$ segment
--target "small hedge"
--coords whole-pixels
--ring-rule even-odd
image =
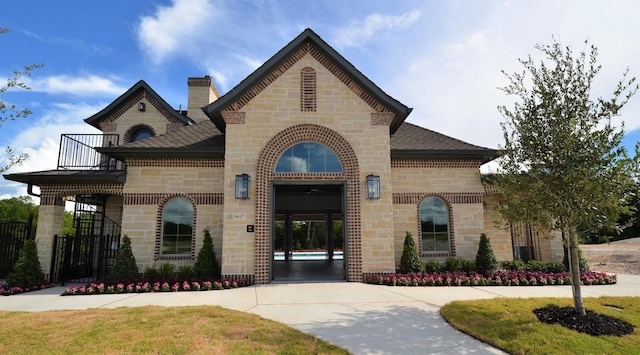
[[[503,271],[489,272],[485,274],[480,274],[476,272],[453,272],[419,273],[377,275],[369,277],[366,282],[372,284],[395,286],[531,286],[554,285],[571,285],[571,274],[567,272],[553,273],[517,270],[519,271],[513,271],[505,270]],[[581,283],[584,285],[605,285],[617,283],[617,275],[600,272],[581,272]]]

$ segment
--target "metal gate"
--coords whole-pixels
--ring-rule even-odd
[[[538,260],[538,255],[535,253],[540,250],[540,234],[532,228],[531,224],[523,222],[512,223],[510,227],[511,233],[513,252],[514,259],[520,259],[524,261],[534,260]]]
[[[50,282],[89,282],[108,278],[111,271],[120,242],[120,225],[106,217],[104,212],[108,195],[77,195],[75,203],[74,216],[75,235],[60,236],[56,235],[54,239],[53,252],[50,276]]]
[[[109,277],[119,245],[120,239],[120,235],[114,235],[94,236],[90,235],[84,236],[80,235],[72,236],[60,236],[56,235],[54,238],[53,249],[53,255],[49,282],[57,282],[63,285],[67,282],[80,282],[85,283],[105,279]]]

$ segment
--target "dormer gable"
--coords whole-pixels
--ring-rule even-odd
[[[123,94],[103,109],[84,121],[105,133],[116,133],[120,135],[120,143],[124,143],[141,138],[162,134],[193,123],[195,122],[182,112],[175,110],[144,81],[140,80]]]

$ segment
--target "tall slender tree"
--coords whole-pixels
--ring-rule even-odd
[[[525,59],[519,59],[524,71],[511,74],[503,72],[510,84],[500,89],[516,99],[512,107],[498,106],[499,111],[505,119],[502,126],[505,141],[496,184],[503,197],[498,210],[507,221],[528,221],[540,230],[563,232],[568,246],[574,303],[578,314],[585,314],[581,293],[578,251],[580,238],[592,230],[615,225],[620,215],[630,212],[627,202],[631,197],[639,172],[638,145],[634,157],[630,157],[622,143],[624,124],[617,121],[621,109],[635,93],[638,87],[635,78],[629,77],[627,68],[617,83],[610,98],[593,97],[591,90],[593,82],[601,67],[597,62],[597,48],[586,41],[584,49],[575,57],[570,46],[563,46],[555,37],[552,44],[534,46],[544,57],[538,62],[530,55]]]

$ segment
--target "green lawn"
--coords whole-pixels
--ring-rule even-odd
[[[66,354],[71,353],[94,354],[120,354],[124,353],[147,354],[349,354],[345,350],[282,324],[249,314],[230,310],[215,306],[200,306],[196,307],[150,307],[84,310],[80,311],[55,311],[31,313],[21,312],[0,312],[2,323],[0,330],[0,353],[15,354]]]
[[[600,298],[583,298],[586,310],[613,316],[634,325],[634,333],[623,337],[603,336],[596,337],[570,330],[559,325],[549,325],[541,323],[532,310],[551,304],[562,306],[573,306],[572,299],[547,298],[517,299],[499,298],[487,300],[465,301],[455,301],[444,306],[441,310],[443,317],[456,328],[480,340],[512,354],[640,354],[640,297],[604,297]]]

